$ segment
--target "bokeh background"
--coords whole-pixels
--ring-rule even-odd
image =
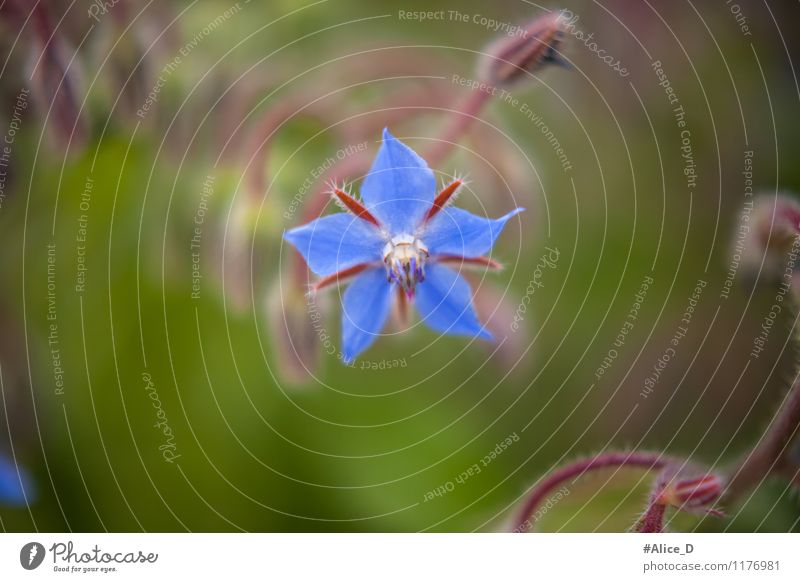
[[[557,464],[604,450],[655,450],[724,468],[755,443],[785,392],[793,354],[787,341],[794,314],[782,313],[759,357],[749,356],[776,289],[740,265],[728,296],[723,297],[751,156],[753,188],[771,194],[800,189],[797,57],[798,2],[572,1],[556,6],[518,0],[422,2],[319,1],[69,2],[0,3],[0,134],[13,130],[0,214],[0,370],[2,377],[0,453],[25,467],[36,490],[28,505],[0,507],[0,528],[11,531],[494,531],[502,528],[528,488]],[[466,173],[471,181],[459,204],[496,217],[519,204],[529,210],[510,224],[493,251],[505,271],[471,274],[479,310],[500,341],[494,345],[435,335],[418,325],[399,334],[394,327],[350,369],[326,351],[338,345],[338,290],[319,298],[313,332],[311,319],[292,250],[280,241],[283,230],[298,225],[321,184],[318,170],[330,158],[358,184],[355,160],[375,155],[383,125],[424,155],[471,91],[453,78],[474,79],[479,54],[505,31],[488,22],[517,24],[562,7],[580,16],[575,25],[628,70],[623,77],[571,34],[561,47],[573,68],[547,66],[510,88],[511,99],[491,99],[456,148],[433,168],[443,177]],[[645,504],[651,475],[628,470],[582,478],[541,518],[542,531],[625,531]],[[670,528],[693,531],[790,531],[798,529],[799,507],[785,480],[769,479],[719,519],[670,513]],[[697,181],[689,188],[674,107],[683,106]],[[681,325],[687,328],[651,393],[641,396],[646,381]],[[623,346],[614,345],[646,277],[653,279]],[[699,279],[706,282],[688,326],[680,322]],[[652,66],[659,60],[679,101],[672,105]],[[443,9],[445,17],[418,22],[402,12]],[[570,167],[553,150],[557,138]],[[554,267],[540,265],[555,250]]]

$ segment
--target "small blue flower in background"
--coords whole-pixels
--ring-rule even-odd
[[[360,189],[361,202],[335,186],[331,192],[347,212],[322,217],[286,233],[285,238],[302,254],[310,269],[321,278],[314,286],[314,290],[352,279],[343,296],[342,331],[342,354],[345,362],[350,363],[373,343],[383,328],[391,309],[392,298],[396,297],[402,312],[412,301],[427,325],[438,332],[491,339],[491,335],[480,323],[473,307],[471,289],[464,278],[446,265],[474,265],[498,268],[498,264],[486,256],[508,220],[524,209],[518,208],[497,219],[487,219],[448,205],[461,185],[461,180],[455,180],[437,195],[434,174],[424,160],[385,129],[380,150]]]
[[[31,502],[33,493],[27,473],[22,468],[18,468],[12,460],[0,455],[0,505],[25,505],[27,496],[27,502]]]

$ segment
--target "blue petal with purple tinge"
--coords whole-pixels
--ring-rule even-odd
[[[407,146],[395,138],[388,130],[384,128],[383,141],[372,167],[363,182],[360,192],[366,207],[391,234],[413,234],[432,204],[436,192],[436,182],[434,174],[423,159]]]
[[[383,328],[390,311],[392,297],[397,288],[393,285],[388,284],[386,270],[382,267],[376,267],[365,271],[354,280],[345,291],[343,297],[342,326],[342,353],[345,363],[351,363],[358,355],[369,347],[377,338]]]
[[[495,219],[483,218],[460,208],[448,207],[441,210],[430,222],[422,237],[431,254],[449,254],[467,257],[479,257],[489,252],[509,219],[525,209],[518,208],[499,218]]]
[[[472,292],[466,280],[453,270],[439,264],[429,264],[426,269],[426,277],[424,283],[419,285],[416,290],[415,304],[425,324],[436,331],[444,333],[474,336],[492,340],[491,334],[483,328],[478,319],[472,304]]]
[[[383,246],[385,242],[377,228],[362,219],[346,213],[341,213],[320,218],[305,225],[286,232],[283,237],[294,246],[303,256],[311,270],[319,276],[326,276],[365,262],[380,261]]]

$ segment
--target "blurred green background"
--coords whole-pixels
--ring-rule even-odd
[[[755,189],[797,190],[800,184],[797,77],[797,3],[738,2],[750,35],[725,2],[574,2],[548,7],[515,0],[438,2],[435,9],[468,14],[469,22],[444,19],[421,22],[400,18],[399,11],[431,10],[428,2],[243,2],[208,35],[202,30],[236,4],[216,1],[121,3],[94,21],[86,15],[91,3],[67,12],[68,2],[48,5],[75,68],[86,138],[80,147],[63,145],[54,115],[38,102],[29,58],[42,48],[4,20],[0,47],[4,60],[0,130],[8,127],[19,89],[30,86],[33,98],[12,148],[12,174],[0,212],[0,359],[3,383],[0,451],[13,451],[34,477],[39,494],[30,508],[0,508],[3,530],[146,531],[464,531],[501,529],[528,487],[557,464],[606,449],[662,450],[715,468],[726,467],[757,439],[783,395],[790,368],[787,315],[771,333],[765,352],[742,370],[774,293],[768,285],[745,285],[743,269],[728,299],[720,298],[730,261],[730,245],[744,198],[745,151],[752,150]],[[376,364],[401,358],[407,365],[391,369],[348,368],[324,354],[312,381],[294,381],[282,327],[303,291],[291,286],[291,250],[280,243],[283,230],[299,224],[301,212],[284,215],[312,170],[343,146],[365,142],[372,157],[384,124],[421,153],[448,122],[448,110],[470,94],[451,77],[474,78],[478,52],[501,33],[472,20],[474,14],[512,24],[562,6],[581,17],[576,25],[628,68],[622,77],[569,34],[563,48],[574,68],[548,67],[510,90],[518,104],[492,99],[457,151],[433,169],[470,174],[471,184],[458,203],[497,216],[517,204],[528,207],[520,222],[510,224],[493,252],[507,269],[472,278],[483,314],[503,340],[499,349],[415,329],[380,339],[362,358]],[[646,501],[649,477],[639,471],[583,478],[542,518],[541,531],[619,531],[629,529]],[[675,515],[673,530],[796,531],[800,512],[784,481],[770,480],[721,519]],[[698,183],[687,189],[680,130],[651,64],[659,59],[686,113]],[[643,383],[668,346],[699,278],[707,282],[687,332],[652,393],[642,398]],[[54,294],[64,387],[59,395],[54,378],[48,315],[48,244],[55,244]],[[598,381],[596,377],[647,275],[654,278],[636,322],[614,361]],[[200,299],[192,299],[192,235],[207,176],[214,182],[202,228]],[[517,332],[509,327],[547,246],[559,250],[557,267],[545,270]],[[135,114],[165,68],[194,38],[195,44],[167,76],[150,112]],[[542,117],[572,164],[566,171],[543,131],[520,111],[521,102]],[[337,342],[339,297],[334,290],[320,306],[325,329]],[[85,289],[76,292],[80,219],[86,214]],[[520,437],[484,466],[480,461],[512,434]],[[271,114],[279,126],[266,149],[252,148],[269,132]],[[460,483],[455,478],[477,463],[482,470]],[[92,182],[88,207],[80,208],[88,177]],[[172,440],[153,424],[167,421]],[[260,186],[249,181],[261,171],[267,176]],[[163,445],[180,457],[166,462]]]

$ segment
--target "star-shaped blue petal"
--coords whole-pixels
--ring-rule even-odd
[[[375,341],[383,328],[390,311],[392,294],[394,287],[386,281],[386,275],[383,267],[377,267],[366,271],[355,279],[344,292],[343,299],[342,322],[342,354],[345,362],[349,363]]]
[[[491,219],[477,216],[460,208],[447,207],[438,213],[431,221],[426,230],[425,241],[431,254],[449,254],[467,257],[479,257],[490,251],[499,235],[510,218],[525,210],[518,208],[497,219]]]
[[[320,218],[304,226],[293,229],[285,234],[285,239],[293,245],[303,256],[311,270],[317,275],[326,276],[346,269],[358,264],[373,261],[379,258],[385,242],[377,228],[350,214],[341,213]]]
[[[395,138],[388,130],[384,128],[383,141],[376,158],[360,189],[361,196],[370,212],[393,234],[399,234],[414,231],[433,203],[436,189],[436,180],[434,174],[425,161],[410,148]]]
[[[472,294],[468,283],[463,277],[451,269],[440,264],[432,264],[428,268],[424,284],[419,286],[416,299],[416,306],[426,324],[437,332],[479,337],[490,340],[493,336],[480,324],[472,304]]]

